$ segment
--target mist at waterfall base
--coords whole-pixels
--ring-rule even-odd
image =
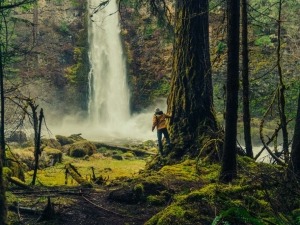
[[[156,132],[151,132],[152,123],[152,119],[154,112],[155,107],[161,107],[162,110],[166,105],[165,101],[158,100],[157,104],[154,105],[146,109],[142,112],[131,115],[128,120],[116,126],[98,124],[90,124],[89,118],[84,118],[80,113],[77,115],[70,115],[64,116],[61,124],[50,127],[52,134],[58,134],[68,136],[72,134],[76,134],[80,133],[83,138],[94,141],[113,142],[139,141],[154,140],[156,139]]]
[[[83,116],[78,113],[78,115],[65,115],[62,123],[60,127],[56,127],[56,133],[67,135],[81,133],[84,138],[97,141],[107,141],[131,139],[132,140],[151,140],[156,139],[156,132],[151,131],[154,109],[158,107],[162,109],[166,109],[166,100],[157,100],[156,104],[151,106],[140,113],[131,115],[130,110],[130,94],[127,82],[127,78],[126,59],[124,55],[120,32],[118,8],[116,1],[110,1],[108,5],[95,13],[95,10],[99,4],[99,0],[89,0],[90,18],[88,24],[89,58],[91,70],[88,75],[89,81],[89,98],[87,115]]]

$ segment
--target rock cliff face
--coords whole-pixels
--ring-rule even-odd
[[[170,38],[170,31],[169,31],[161,25],[160,27],[156,17],[150,16],[150,12],[145,9],[140,9],[139,11],[129,6],[125,6],[121,11],[122,36],[124,41],[124,46],[126,50],[128,62],[128,71],[129,83],[132,95],[131,104],[133,111],[139,111],[150,104],[156,99],[159,98],[166,97],[169,90],[172,60],[171,61],[172,46],[172,42]]]
[[[33,7],[29,10],[18,10],[13,16],[16,20],[17,43],[26,46],[26,55],[16,64],[15,76],[20,77],[26,88],[22,91],[31,96],[36,96],[46,101],[54,111],[59,110],[63,113],[68,113],[72,111],[87,111],[88,83],[89,62],[88,57],[88,39],[87,22],[89,18],[86,1],[82,0],[39,0],[37,7]],[[167,96],[169,86],[171,69],[171,56],[172,46],[166,31],[159,26],[155,18],[149,16],[146,10],[137,11],[130,6],[122,7],[121,13],[122,37],[128,64],[128,80],[131,90],[131,105],[132,111],[139,111],[152,103],[154,99]]]
[[[25,95],[41,99],[41,105],[48,105],[53,110],[59,110],[62,112],[69,112],[72,105],[72,110],[80,110],[86,108],[85,100],[87,92],[87,76],[89,69],[89,64],[87,54],[88,49],[87,36],[87,32],[85,24],[86,18],[86,2],[82,0],[76,1],[43,0],[39,0],[37,6],[26,9],[18,9],[12,16],[15,22],[15,34],[14,45],[21,47],[18,49],[25,53],[13,66],[16,70],[14,72],[16,77],[20,78],[22,85],[25,85],[21,92]]]

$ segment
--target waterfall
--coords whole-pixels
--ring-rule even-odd
[[[92,11],[100,4],[100,0],[89,0],[90,17],[89,22],[88,41],[89,39],[89,57],[91,69],[89,75],[89,90],[88,119],[90,124],[94,126],[97,125],[103,130],[110,131],[115,131],[130,118],[129,101],[129,91],[127,83],[126,67],[126,63],[123,51],[120,35],[119,17],[117,5],[115,0],[109,1],[108,5],[96,13],[92,14]]]
[[[166,99],[158,99],[150,106],[146,108],[141,112],[134,114],[130,114],[130,95],[127,83],[126,62],[122,46],[120,31],[118,8],[115,0],[109,0],[109,4],[96,13],[92,13],[97,9],[102,0],[88,0],[89,17],[88,20],[88,33],[89,49],[90,71],[88,75],[89,84],[88,115],[84,112],[74,110],[72,113],[66,115],[54,114],[51,121],[52,133],[69,136],[70,134],[79,133],[85,138],[91,140],[109,142],[107,141],[144,140],[156,139],[156,132],[151,132],[152,120],[153,114],[156,107],[166,110]]]
[[[137,114],[130,115],[130,107],[129,103],[130,99],[129,89],[127,84],[126,63],[121,41],[118,10],[116,0],[110,0],[108,5],[96,13],[92,13],[101,2],[100,0],[89,0],[89,14],[93,16],[88,17],[88,33],[89,49],[90,71],[88,75],[89,85],[88,114],[86,118],[85,113],[77,112],[73,114],[63,116],[63,120],[61,124],[56,124],[56,133],[67,135],[77,133],[81,133],[83,137],[92,140],[103,141],[128,140],[147,140],[156,138],[156,133],[151,131],[152,119],[154,108],[158,107],[163,109],[165,106],[165,98],[163,101],[159,100],[152,106]]]

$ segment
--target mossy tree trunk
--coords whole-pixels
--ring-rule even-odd
[[[289,177],[296,177],[299,181],[300,179],[300,93],[299,91],[298,103],[298,107],[297,111],[296,122],[294,130],[294,134],[292,147],[291,154],[291,159],[289,163],[289,168],[288,173]]]
[[[0,43],[0,81],[1,95],[1,119],[0,140],[0,167],[0,225],[5,225],[7,221],[6,222],[7,214],[6,201],[4,185],[3,180],[3,164],[5,161],[5,150],[4,123],[4,81],[3,83],[4,79],[3,65],[2,60],[3,60],[2,53],[2,46]]]
[[[209,48],[208,11],[208,0],[192,0],[182,1],[178,0],[176,4],[175,21],[175,36],[173,58],[173,75],[171,83],[171,91],[168,100],[168,113],[172,114],[169,124],[169,128],[171,135],[171,140],[174,146],[173,150],[179,157],[187,153],[193,155],[198,154],[199,150],[203,145],[205,141],[209,140],[209,136],[217,131],[218,127],[213,108],[213,92],[211,74],[211,68]]]
[[[0,135],[0,154],[3,166],[6,162],[5,157],[6,159],[5,152],[5,107],[4,102],[5,104],[4,87],[4,78],[3,63],[2,50],[2,46],[0,43],[0,88],[1,114],[0,112],[1,116]]]
[[[240,0],[228,0],[227,3],[228,27],[227,34],[228,56],[227,71],[226,98],[225,136],[223,152],[221,169],[220,180],[224,182],[229,182],[237,176],[236,159],[236,147],[237,125],[238,103],[239,77],[239,46],[240,4]]]
[[[6,201],[4,185],[3,180],[3,167],[2,160],[0,160],[0,225],[4,225],[7,224],[6,218],[7,220],[7,214]]]
[[[247,156],[253,158],[252,142],[251,137],[251,124],[250,122],[251,120],[249,102],[249,60],[248,39],[248,14],[247,16],[248,10],[248,0],[242,0],[242,60],[242,75],[243,97],[243,116],[244,132],[244,136],[246,151]]]

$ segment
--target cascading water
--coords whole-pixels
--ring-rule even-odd
[[[89,91],[88,116],[84,120],[81,113],[70,115],[65,115],[61,125],[56,133],[63,134],[68,134],[81,133],[83,137],[92,140],[113,141],[117,139],[131,139],[146,140],[155,138],[156,134],[151,132],[152,118],[154,107],[165,108],[165,100],[162,101],[158,100],[156,105],[138,114],[130,115],[129,104],[129,90],[127,85],[126,64],[121,41],[118,10],[116,0],[110,0],[109,4],[99,10],[98,7],[101,2],[98,0],[88,0],[90,13],[88,30],[90,70],[89,75]]]
[[[129,102],[129,90],[127,85],[126,72],[126,65],[123,53],[122,45],[120,37],[120,31],[119,20],[117,11],[118,9],[115,0],[110,1],[108,5],[96,13],[92,13],[99,4],[99,0],[89,0],[89,9],[90,7],[92,17],[89,21],[89,56],[91,68],[89,75],[89,89],[90,93],[89,98],[89,107],[88,111],[90,124],[94,125],[97,124],[104,130],[109,131],[113,130],[128,121],[130,117]]]

